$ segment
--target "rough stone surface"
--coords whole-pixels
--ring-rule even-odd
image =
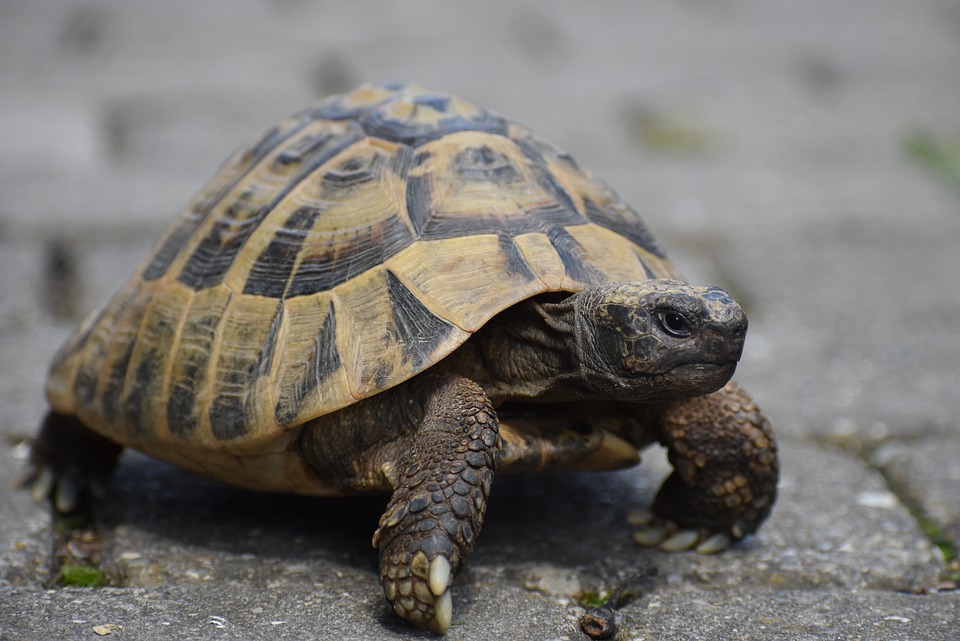
[[[956,549],[960,549],[960,439],[946,440],[928,437],[921,442],[906,443],[895,441],[885,444],[876,450],[871,459],[890,481],[890,483],[921,518],[926,520],[937,536],[948,542]]]
[[[264,640],[333,638],[354,641],[370,639],[431,639],[428,633],[411,632],[377,602],[352,590],[316,592],[307,595],[282,587],[267,591],[248,586],[231,587],[231,604],[225,605],[219,592],[206,587],[180,586],[123,589],[107,588],[95,593],[77,588],[36,593],[13,589],[4,598],[20,607],[1,639],[62,639],[66,641],[101,638],[95,630],[111,631],[110,638],[207,640],[212,639]],[[873,641],[900,641],[904,639],[952,640],[960,611],[958,594],[923,597],[890,593],[863,594],[842,591],[720,590],[689,589],[678,595],[643,597],[622,611],[620,625],[628,638],[636,641],[706,639],[790,639],[794,641],[832,641],[836,639],[869,639]],[[466,606],[468,616],[488,623],[479,627],[455,619],[445,638],[455,641],[479,639],[518,638],[551,641],[586,640],[577,623],[582,611],[578,607],[509,585],[477,589]]]
[[[305,2],[300,0],[38,1],[0,3],[0,335],[0,639],[182,638],[305,639],[429,639],[393,618],[379,593],[370,539],[385,498],[343,501],[257,495],[211,483],[132,453],[125,454],[100,519],[104,573],[116,587],[51,589],[55,534],[48,510],[13,489],[44,406],[42,391],[47,362],[73,325],[121,284],[176,212],[234,148],[313,99],[371,80],[409,80],[466,97],[529,125],[605,179],[641,212],[691,280],[726,285],[747,308],[752,326],[738,378],[767,408],[784,443],[781,495],[772,517],[757,536],[717,556],[660,553],[634,547],[624,518],[630,508],[647,503],[667,468],[661,451],[645,454],[644,467],[619,473],[502,480],[495,484],[488,518],[470,567],[456,580],[453,639],[581,639],[576,592],[604,593],[654,566],[660,573],[620,616],[627,640],[688,638],[942,640],[960,639],[960,592],[951,589],[960,566],[946,561],[918,522],[957,550],[960,346],[955,325],[960,313],[960,197],[907,154],[906,142],[925,134],[944,141],[960,136],[960,8],[954,0],[853,0],[840,6],[829,0],[581,3]]]

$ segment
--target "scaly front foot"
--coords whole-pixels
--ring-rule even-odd
[[[444,633],[452,623],[452,600],[450,590],[452,579],[468,558],[481,528],[500,448],[496,414],[480,387],[468,379],[455,378],[438,383],[427,397],[424,418],[401,467],[393,495],[373,540],[380,551],[380,573],[385,595],[398,615],[421,627],[430,627],[438,633]]]
[[[658,494],[651,513],[633,513],[631,523],[642,527],[633,537],[640,545],[657,546],[666,551],[694,549],[703,553],[718,552],[738,540],[756,531],[769,514],[775,500],[778,475],[777,448],[769,422],[746,391],[731,382],[717,392],[678,403],[662,415],[660,428],[661,440],[668,449],[674,472],[664,483]]]

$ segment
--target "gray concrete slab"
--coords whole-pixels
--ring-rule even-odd
[[[939,439],[930,437],[918,442],[907,443],[895,441],[882,445],[873,453],[871,460],[889,480],[890,484],[923,521],[932,537],[960,549],[960,459],[960,441]]]
[[[903,593],[936,583],[943,564],[903,506],[886,489],[881,478],[850,457],[813,446],[788,444],[784,451],[784,477],[779,509],[758,536],[722,555],[670,554],[635,548],[624,515],[631,506],[647,502],[667,467],[655,451],[641,470],[618,473],[501,481],[497,486],[483,535],[468,571],[456,582],[456,638],[569,638],[582,611],[575,603],[578,592],[607,592],[631,576],[656,566],[661,576],[649,589],[649,597],[624,612],[624,624],[635,630],[657,630],[683,613],[704,626],[704,634],[727,621],[759,630],[743,595],[750,594],[771,606],[760,619],[768,630],[818,630],[829,616],[828,603],[844,603],[843,625],[888,626],[890,621],[915,620],[922,630],[936,630],[958,605],[953,596],[908,597]],[[125,630],[197,634],[228,622],[231,638],[292,638],[319,631],[349,638],[406,638],[404,629],[391,623],[380,600],[370,535],[383,504],[382,496],[360,501],[323,500],[253,494],[219,485],[132,454],[120,468],[101,530],[107,533],[102,569],[125,588],[95,591],[19,589],[0,594],[0,608],[8,634],[49,629],[77,639],[96,625],[120,625]],[[816,600],[820,606],[796,620],[793,611]]]
[[[143,588],[90,590],[74,588],[40,593],[11,590],[0,596],[5,615],[13,604],[15,629],[0,630],[0,639],[13,641],[55,638],[67,641],[102,638],[173,639],[192,641],[215,639],[273,640],[342,639],[348,641],[371,639],[397,640],[437,638],[427,632],[413,632],[398,624],[382,604],[371,602],[351,588],[338,592],[314,592],[308,595],[285,588],[262,590],[247,585],[231,587],[229,599],[239,607],[226,610],[221,589],[192,586],[163,586],[150,590]],[[836,639],[869,639],[873,641],[900,641],[904,639],[954,640],[957,620],[960,615],[960,597],[957,593],[922,596],[888,593],[866,594],[835,590],[807,591],[760,589],[745,593],[740,589],[709,590],[693,587],[682,591],[671,588],[642,598],[622,611],[619,625],[626,638],[638,640],[739,639],[790,639],[794,641],[832,641]],[[582,610],[571,603],[510,586],[485,585],[474,591],[461,620],[457,615],[445,638],[455,641],[521,638],[536,641],[566,641],[588,638],[576,628]]]
[[[912,594],[950,586],[960,573],[956,559],[946,564],[924,529],[934,525],[947,553],[955,553],[960,352],[954,320],[960,315],[960,198],[907,154],[905,141],[919,132],[943,139],[960,133],[960,11],[953,0],[787,1],[551,3],[520,2],[466,5],[430,1],[346,3],[236,0],[142,2],[38,0],[0,6],[0,324],[0,639],[91,638],[108,631],[119,638],[426,638],[392,619],[379,597],[369,539],[383,499],[350,502],[266,497],[220,486],[132,455],[124,457],[102,522],[104,570],[120,587],[48,590],[54,537],[48,512],[11,489],[44,406],[41,391],[47,362],[75,322],[121,284],[168,221],[228,153],[274,121],[323,95],[370,80],[408,79],[456,93],[518,119],[570,151],[639,209],[689,277],[728,286],[748,308],[752,328],[738,377],[768,410],[783,440],[784,471],[778,508],[758,536],[715,558],[635,549],[623,517],[630,506],[648,501],[665,468],[661,454],[648,455],[643,468],[621,474],[500,481],[473,564],[457,581],[454,638],[578,639],[576,590],[607,590],[652,565],[661,577],[623,616],[628,638],[954,639],[960,624],[957,593]]]

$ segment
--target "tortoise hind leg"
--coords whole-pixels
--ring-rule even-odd
[[[39,501],[51,497],[58,512],[67,513],[77,510],[86,494],[101,495],[103,486],[112,473],[122,449],[119,445],[91,430],[75,417],[50,411],[47,415],[30,452],[30,468],[24,483],[29,484],[34,498]]]
[[[632,466],[640,462],[639,452],[635,446],[621,438],[614,432],[584,420],[571,419],[569,413],[551,415],[541,412],[537,415],[525,417],[504,415],[501,411],[499,415],[500,423],[499,430],[503,446],[497,475],[532,474],[551,471],[580,471],[611,470]]]
[[[721,550],[732,542],[755,532],[769,514],[776,497],[778,474],[777,448],[769,422],[746,391],[731,381],[721,390],[705,396],[689,399],[670,406],[659,419],[660,440],[667,448],[674,471],[663,484],[654,503],[652,519],[635,537],[638,543],[659,546],[669,552],[695,547],[698,551],[707,553]]]
[[[481,527],[501,447],[496,412],[479,385],[465,377],[426,374],[348,408],[314,420],[304,432],[303,451],[314,470],[331,483],[350,490],[390,488],[394,491],[372,541],[379,550],[381,585],[396,614],[421,627],[429,627],[442,634],[452,623],[451,581],[471,553]]]

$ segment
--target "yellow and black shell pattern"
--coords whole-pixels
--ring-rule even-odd
[[[573,292],[605,281],[679,277],[637,213],[566,154],[519,125],[458,98],[411,85],[366,85],[348,94],[324,100],[287,119],[229,159],[172,224],[133,278],[101,309],[86,320],[55,357],[46,392],[55,411],[71,415],[117,442],[242,485],[268,486],[276,475],[275,489],[311,491],[290,467],[298,426],[401,383],[444,358],[499,312],[522,300],[546,292]]]

